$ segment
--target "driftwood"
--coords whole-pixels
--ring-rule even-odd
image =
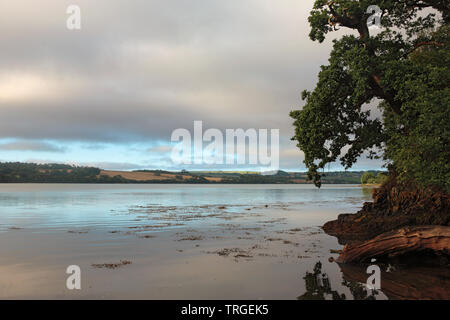
[[[417,226],[415,227],[407,227],[382,234],[370,240],[360,243],[353,243],[346,246],[337,260],[338,263],[362,263],[369,262],[373,259],[377,259],[383,257],[391,258],[403,256],[409,254],[415,255],[427,252],[435,254],[439,256],[444,256],[448,257],[450,253],[450,226]]]

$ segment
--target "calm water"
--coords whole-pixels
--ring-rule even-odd
[[[21,228],[44,229],[49,232],[77,228],[114,228],[123,226],[135,221],[140,208],[153,208],[153,217],[163,218],[169,214],[182,218],[194,214],[199,219],[192,219],[191,224],[203,225],[210,222],[205,220],[217,207],[226,206],[231,213],[240,212],[243,206],[292,206],[315,209],[322,208],[339,212],[352,212],[361,206],[362,202],[371,198],[355,186],[326,186],[320,190],[308,185],[291,186],[287,185],[246,185],[232,186],[228,185],[210,186],[186,185],[138,185],[26,184],[0,184],[0,232],[6,232],[11,228]],[[326,220],[318,215],[313,220],[319,224]]]
[[[89,299],[115,298],[134,299],[292,299],[309,297],[318,291],[326,298],[366,298],[370,294],[357,283],[364,283],[367,276],[362,268],[343,269],[328,258],[338,256],[330,251],[342,249],[335,239],[323,233],[319,227],[341,213],[356,212],[370,197],[370,193],[356,186],[344,185],[325,186],[320,190],[308,185],[114,185],[0,184],[0,298]],[[410,283],[414,270],[386,275],[386,290],[372,296],[378,299],[411,297],[426,292],[427,297],[435,299],[435,291],[399,292],[395,290],[395,283]],[[66,268],[70,265],[79,265],[82,271],[82,291],[69,291],[66,287]],[[317,287],[310,293],[306,284],[311,278]],[[430,280],[442,285],[439,274]],[[116,269],[102,268],[111,264],[118,264]],[[132,264],[119,265],[126,260]]]

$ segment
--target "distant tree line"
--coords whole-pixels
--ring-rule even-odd
[[[246,173],[239,173],[217,172],[211,173],[203,172],[199,173],[182,171],[182,174],[173,172],[158,170],[142,170],[139,172],[152,172],[156,177],[161,176],[161,179],[143,181],[139,181],[127,179],[119,175],[113,177],[101,174],[101,169],[93,167],[74,166],[62,164],[44,164],[22,163],[15,162],[13,163],[0,163],[0,183],[101,183],[146,184],[150,183],[171,184],[290,184],[307,183],[307,173],[292,173],[281,171],[273,175],[266,175]],[[323,178],[323,183],[336,184],[357,184],[380,183],[382,177],[386,177],[384,173],[374,171],[366,173],[360,172],[329,172]],[[212,177],[220,179],[207,180]],[[166,177],[170,175],[173,177]]]
[[[31,183],[35,182],[58,183],[62,182],[73,183],[98,182],[99,179],[100,169],[92,167],[82,167],[60,164],[43,164],[21,163],[0,163],[0,183],[20,183],[24,182]]]

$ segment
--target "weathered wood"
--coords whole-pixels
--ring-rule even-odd
[[[407,227],[382,234],[370,240],[359,243],[348,244],[344,249],[337,261],[339,263],[360,263],[369,262],[380,257],[386,257],[390,258],[397,257],[410,253],[418,253],[426,250],[440,255],[450,255],[450,227],[446,226],[417,226],[415,227]]]

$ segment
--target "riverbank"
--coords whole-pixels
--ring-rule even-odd
[[[373,202],[366,202],[361,210],[354,214],[340,214],[337,220],[329,221],[323,226],[323,230],[330,235],[336,236],[341,244],[347,245],[339,260],[348,263],[366,262],[371,259],[396,260],[405,260],[413,264],[438,264],[448,266],[450,262],[450,198],[448,194],[434,190],[410,189],[400,187],[394,184],[387,184],[373,191]]]

